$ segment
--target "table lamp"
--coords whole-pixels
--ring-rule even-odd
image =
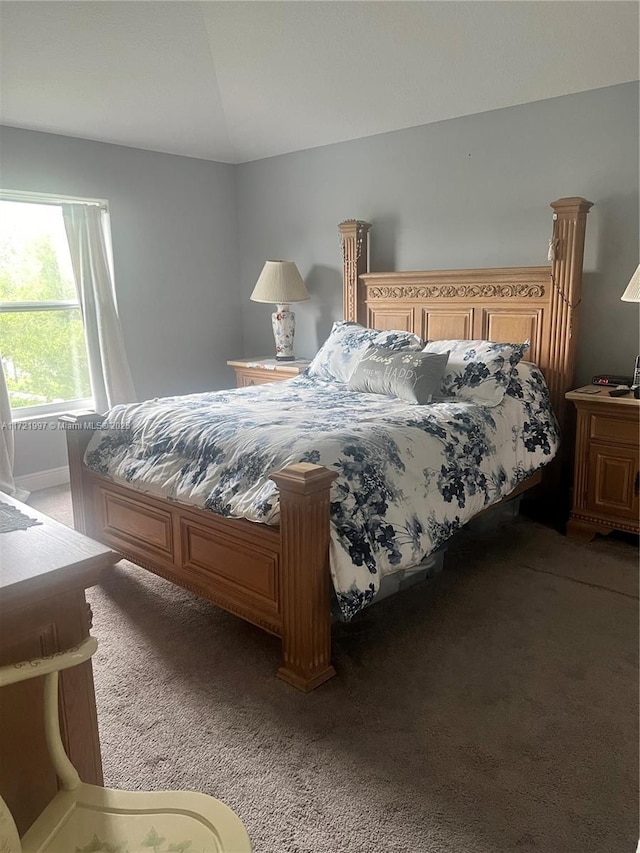
[[[294,361],[293,343],[295,328],[295,314],[289,310],[289,303],[305,301],[311,299],[294,261],[269,260],[265,264],[250,297],[252,301],[276,304],[276,311],[271,315],[276,352],[275,357],[278,361]]]
[[[633,274],[629,283],[621,297],[622,301],[640,303],[640,264]],[[640,354],[636,359],[633,376],[634,397],[640,398]]]
[[[633,274],[629,283],[621,297],[621,301],[634,302],[640,302],[640,264]]]

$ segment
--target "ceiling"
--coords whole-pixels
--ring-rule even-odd
[[[236,163],[639,79],[639,4],[635,2],[430,2],[194,2],[125,1],[37,2],[0,2],[0,118],[3,124],[223,162]]]

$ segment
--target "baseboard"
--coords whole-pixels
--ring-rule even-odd
[[[18,477],[15,478],[16,487],[32,492],[52,487],[66,484],[70,482],[69,469],[67,465]]]

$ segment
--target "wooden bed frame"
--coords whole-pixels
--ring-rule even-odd
[[[100,418],[95,413],[62,417],[67,436],[75,528],[112,547],[126,558],[282,638],[283,659],[277,676],[303,691],[311,691],[336,673],[331,663],[330,578],[328,567],[330,486],[336,475],[324,467],[307,464],[292,465],[272,475],[280,492],[281,518],[279,527],[220,517],[206,511],[160,499],[115,483],[87,469],[83,463],[83,454]],[[552,203],[555,258],[548,266],[537,267],[386,273],[368,273],[369,223],[353,220],[339,224],[343,250],[344,317],[372,328],[413,330],[426,339],[476,338],[507,342],[531,341],[530,359],[543,369],[560,422],[564,421],[565,393],[572,385],[576,336],[576,309],[580,301],[584,238],[587,213],[592,204],[582,198],[564,198]],[[508,498],[540,481],[539,475],[519,486]]]

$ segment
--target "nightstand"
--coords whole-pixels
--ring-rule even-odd
[[[278,361],[273,358],[252,358],[248,359],[230,360],[226,363],[235,369],[237,387],[243,387],[275,382],[292,378],[303,372],[310,364],[310,360],[298,359],[286,362]]]
[[[640,432],[640,402],[631,394],[621,397],[610,397],[607,388],[589,386],[566,393],[566,398],[577,407],[576,443],[572,509],[566,532],[571,537],[589,541],[597,533],[609,534],[613,529],[639,534],[640,490],[639,440]],[[584,393],[593,389],[599,393]]]

